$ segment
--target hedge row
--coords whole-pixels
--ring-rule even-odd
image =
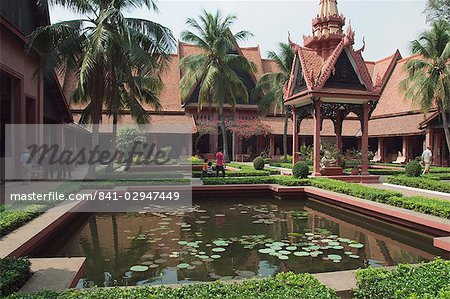
[[[450,298],[450,261],[446,261],[441,259],[437,259],[431,262],[422,264],[418,266],[410,265],[400,265],[394,270],[390,271],[383,268],[374,268],[370,267],[365,269],[357,270],[356,274],[358,289],[355,290],[355,298],[363,298],[378,299],[395,298],[399,299],[404,298],[415,299]]]
[[[240,171],[225,171],[225,177],[240,177],[259,176],[269,176],[270,172],[269,171],[261,170],[242,170]],[[192,177],[197,178],[203,177],[202,176],[202,171],[193,171],[192,173]],[[213,174],[215,177],[216,173],[214,170]],[[223,175],[219,172],[219,176]]]
[[[383,190],[358,184],[324,178],[301,179],[297,179],[287,176],[271,176],[269,177],[253,177],[231,178],[204,178],[203,184],[208,185],[248,184],[278,184],[286,186],[312,186],[323,189],[361,198],[372,201],[386,204],[444,218],[450,219],[450,202],[443,200],[414,196],[416,197],[404,197],[401,192],[387,190]]]
[[[30,268],[31,264],[28,259],[22,258],[5,258],[0,260],[0,297],[3,297],[18,291],[32,275]]]
[[[358,184],[324,178],[315,178],[311,180],[311,185],[315,187],[349,195],[377,202],[386,202],[387,199],[394,196],[401,197],[402,193],[394,191],[386,190],[382,190]]]
[[[424,177],[410,177],[403,175],[388,177],[388,182],[394,184],[423,189],[437,191],[441,192],[450,193],[450,183],[446,182],[442,182]]]
[[[216,282],[208,284],[194,284],[175,288],[165,287],[144,287],[122,288],[105,288],[101,289],[80,291],[81,290],[67,290],[60,293],[52,292],[43,292],[29,295],[16,293],[7,298],[12,299],[91,299],[122,298],[145,299],[149,298],[156,299],[206,299],[210,298],[219,299],[258,299],[295,298],[338,299],[335,291],[323,285],[315,278],[309,274],[294,274],[289,272],[287,273],[280,273],[273,277],[256,280],[246,280],[239,284],[226,284],[222,282]]]
[[[306,186],[311,184],[311,181],[308,179],[297,179],[290,176],[267,176],[263,177],[227,177],[223,178],[219,177],[208,177],[203,179],[203,185],[219,185],[242,184],[278,184],[286,186]]]
[[[432,215],[444,218],[450,219],[450,201],[443,200],[430,198],[419,196],[415,196],[411,197],[395,197],[387,198],[384,203],[391,205]]]

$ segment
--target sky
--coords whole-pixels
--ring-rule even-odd
[[[254,36],[239,44],[244,47],[260,46],[261,56],[266,57],[269,50],[276,50],[279,42],[287,42],[288,31],[293,41],[303,45],[303,35],[311,35],[311,19],[317,15],[319,6],[319,0],[261,1],[252,0],[244,1],[224,1],[160,0],[158,3],[159,13],[152,12],[147,9],[136,9],[124,12],[125,16],[130,16],[155,21],[171,29],[176,39],[180,39],[180,33],[188,28],[185,24],[186,18],[198,16],[203,10],[212,11],[220,10],[224,14],[235,14],[238,18],[232,28],[233,33],[244,29],[252,32]],[[362,46],[362,38],[365,37],[366,46],[363,55],[366,60],[374,61],[389,56],[399,49],[403,57],[410,56],[409,43],[427,28],[423,11],[425,7],[426,0],[417,0],[413,1],[399,0],[386,1],[376,0],[361,0],[357,1],[341,0],[338,3],[339,12],[346,17],[346,26],[351,20],[351,26],[356,33],[355,44],[356,50]],[[68,20],[81,17],[59,6],[55,6],[50,8],[50,15],[52,23],[64,20]]]

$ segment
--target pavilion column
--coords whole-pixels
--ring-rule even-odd
[[[402,156],[405,157],[406,157],[406,162],[408,162],[408,144],[409,146],[408,138],[407,136],[403,136],[402,141]]]
[[[368,119],[369,117],[368,112],[369,108],[368,103],[364,103],[363,106],[363,112],[362,133],[362,141],[361,145],[362,149],[362,157],[361,174],[364,175],[368,175],[368,123]]]
[[[292,110],[293,122],[293,143],[292,141],[293,146],[292,155],[292,162],[294,165],[297,161],[298,163],[298,131],[297,114],[297,110],[294,106]]]
[[[313,135],[314,157],[314,165],[313,176],[320,176],[320,136],[321,114],[321,106],[320,101],[316,101],[314,105],[315,105],[314,109],[313,122],[314,130]]]
[[[426,130],[426,138],[425,147],[431,147],[432,145],[432,129],[429,127],[427,127]]]
[[[340,152],[338,153],[342,154],[342,122],[343,122],[342,118],[342,114],[340,110],[337,110],[336,113],[336,124],[335,128],[336,142],[336,149]],[[341,160],[339,156],[338,162],[338,166],[340,166],[340,160]]]
[[[272,159],[275,155],[275,136],[272,134],[270,134],[269,147],[269,155]]]
[[[384,138],[380,137],[378,139],[378,147],[377,152],[378,150],[378,156],[380,156],[382,161],[384,161]]]

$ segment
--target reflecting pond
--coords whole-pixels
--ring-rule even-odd
[[[394,265],[400,263],[415,263],[431,259],[442,252],[432,246],[432,237],[409,230],[312,200],[280,200],[269,198],[228,198],[204,200],[196,200],[193,207],[177,211],[167,211],[150,208],[134,214],[81,214],[57,236],[37,252],[33,256],[87,256],[87,271],[77,287],[182,283],[197,281],[225,280],[267,276],[281,271],[306,272],[313,273],[354,269],[369,265],[378,266]]]

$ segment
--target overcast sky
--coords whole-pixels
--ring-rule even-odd
[[[186,0],[178,1],[160,0],[158,4],[159,14],[143,9],[127,11],[124,15],[153,20],[162,24],[173,30],[174,36],[178,39],[181,32],[187,28],[185,24],[186,18],[198,16],[204,8],[209,11],[221,10],[225,14],[236,14],[238,19],[234,26],[232,31],[249,30],[255,35],[247,41],[239,44],[243,46],[260,46],[262,56],[266,57],[267,50],[276,49],[278,41],[287,42],[287,32],[291,32],[291,39],[295,42],[302,44],[304,35],[311,35],[311,19],[318,13],[319,0],[310,1],[304,0],[278,1],[197,1]],[[353,28],[356,32],[356,41],[355,48],[359,48],[362,44],[361,39],[365,36],[366,45],[364,56],[366,60],[378,60],[394,53],[397,48],[405,58],[410,54],[409,47],[410,41],[416,38],[427,26],[423,12],[425,5],[425,0],[406,1],[399,0],[395,1],[354,1],[340,0],[338,4],[340,13],[344,14],[347,26],[350,19]],[[56,22],[79,17],[61,7],[55,6],[50,9],[51,22]]]

